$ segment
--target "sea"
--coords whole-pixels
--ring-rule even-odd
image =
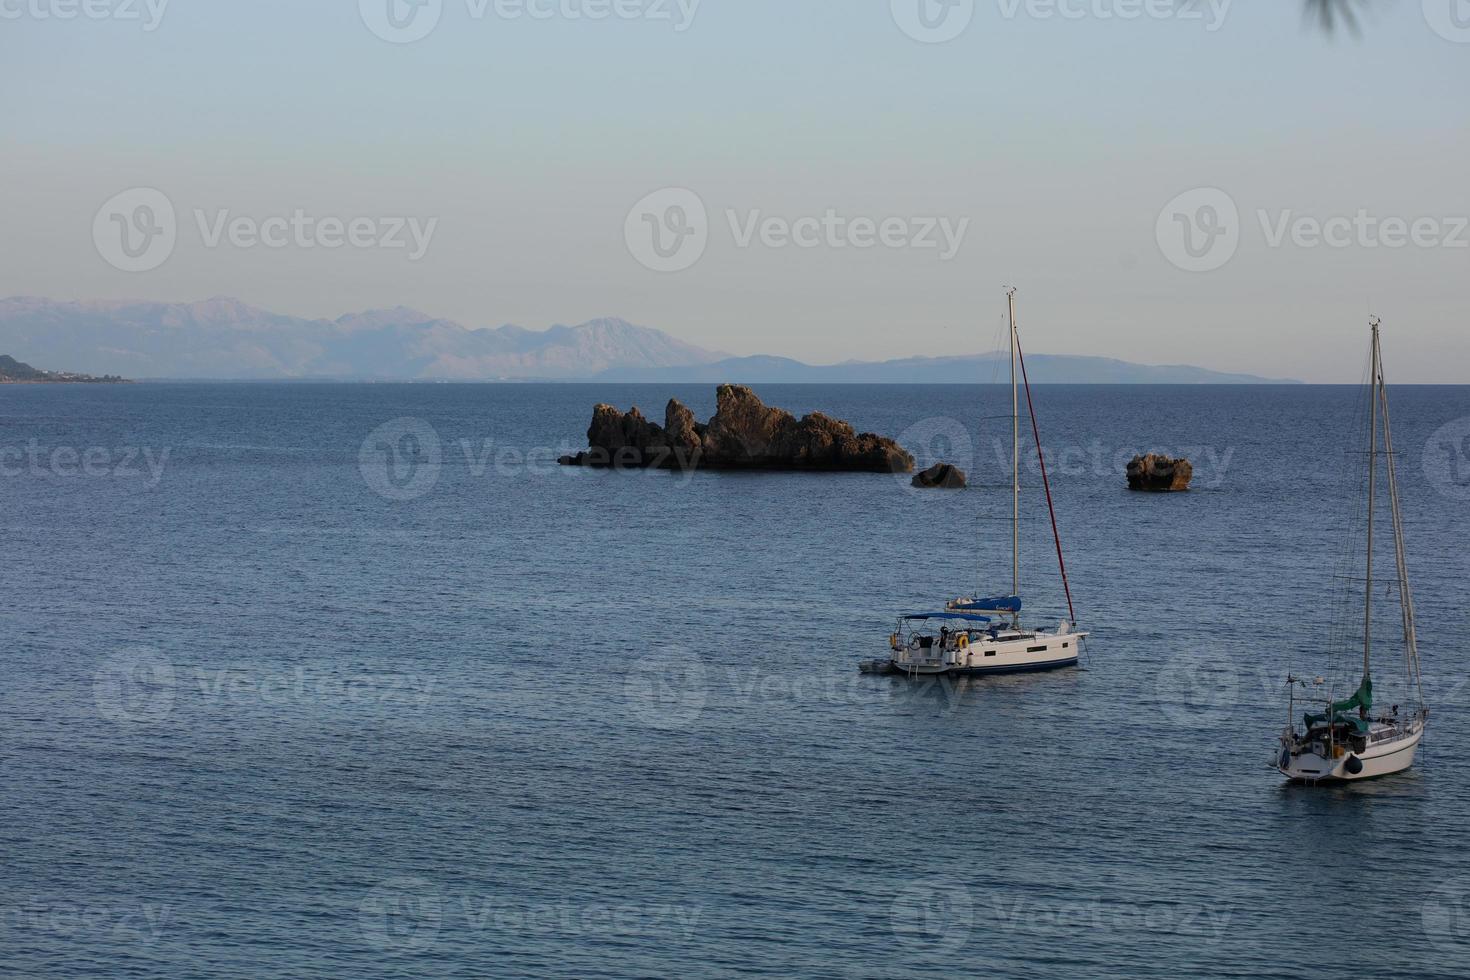
[[[897,619],[973,593],[1011,592],[1010,390],[991,386],[757,386],[767,405],[835,416],[968,471],[969,489],[920,492],[893,475],[589,471],[555,464],[581,447],[594,404],[636,405],[655,420],[674,396],[707,418],[716,405],[710,385],[150,384],[0,386],[0,975],[8,977],[1147,977],[1470,976],[1470,609],[1470,386],[1390,389],[1396,474],[1431,723],[1412,772],[1343,788],[1288,786],[1268,765],[1290,716],[1357,685],[1362,645],[1364,390],[1349,386],[1043,386],[1033,392],[1073,602],[1069,611],[1027,418],[1021,470],[1020,589],[1031,625],[1074,621],[1091,632],[1082,666],[1047,674],[925,682],[859,675],[859,661],[883,655]],[[1379,705],[1412,704],[1386,508],[1372,600]],[[1187,455],[1196,468],[1190,493],[1130,494],[1123,468],[1145,450]]]

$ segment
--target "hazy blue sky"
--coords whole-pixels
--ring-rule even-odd
[[[1470,382],[1470,230],[1470,1],[1402,0],[1373,3],[1359,39],[1306,29],[1296,0],[1241,0],[1180,16],[1111,17],[1131,0],[1061,0],[1065,8],[979,0],[965,29],[945,44],[915,40],[914,0],[703,0],[688,18],[688,0],[620,0],[622,17],[569,17],[585,0],[528,0],[553,14],[544,20],[473,0],[444,0],[435,29],[413,44],[380,39],[367,24],[384,20],[388,0],[172,0],[150,31],[148,0],[0,0],[0,77],[5,82],[0,294],[190,300],[225,294],[287,313],[320,317],[399,303],[476,326],[515,322],[533,328],[615,314],[717,349],[828,361],[989,349],[1002,311],[1001,284],[1018,283],[1031,348],[1334,381],[1359,378],[1369,303],[1386,319],[1389,368],[1400,381]],[[399,216],[437,224],[416,261],[408,248],[209,243],[220,216],[259,222],[300,211],[312,220],[370,218],[376,244]],[[121,272],[96,244],[93,219],[112,196],[139,186],[159,190],[176,209],[177,241],[157,269]],[[844,220],[901,218],[905,244],[933,218],[966,230],[951,258],[945,248],[853,247],[852,228],[809,249],[741,237],[753,213],[792,221],[831,212]],[[660,273],[640,262],[641,199],[668,187],[692,190],[708,213],[707,248],[690,268]],[[1193,196],[1159,220],[1170,200],[1197,188],[1221,188],[1241,215],[1232,234],[1207,239],[1213,199]],[[1339,248],[1314,243],[1296,219],[1354,218],[1362,210],[1374,220]],[[1420,223],[1417,245],[1365,247],[1394,237],[1391,219]],[[1203,259],[1181,251],[1182,221],[1193,221]],[[70,2],[109,16],[59,20]],[[659,196],[648,213],[678,224]]]

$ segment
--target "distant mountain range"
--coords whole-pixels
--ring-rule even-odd
[[[0,347],[34,362],[67,365],[69,370],[122,374],[133,378],[251,380],[312,379],[419,381],[530,380],[660,382],[970,383],[989,379],[1005,368],[1005,354],[964,355],[815,366],[780,357],[734,357],[688,344],[662,331],[608,318],[536,332],[514,325],[475,329],[402,307],[346,315],[334,320],[312,320],[273,313],[226,297],[191,303],[116,301],[61,302],[32,297],[0,298]],[[1033,381],[1041,383],[1266,383],[1268,379],[1185,366],[1155,367],[1093,357],[1034,355],[1027,359]]]
[[[1009,354],[1003,351],[983,354],[909,358],[879,362],[854,362],[818,367],[786,358],[766,356],[731,358],[683,368],[615,368],[601,373],[598,379],[631,382],[836,383],[969,384],[991,381],[1009,383]],[[1029,380],[1039,384],[1250,384],[1299,383],[1247,375],[1223,373],[1192,366],[1152,366],[1099,357],[1063,355],[1027,354],[1026,363]]]

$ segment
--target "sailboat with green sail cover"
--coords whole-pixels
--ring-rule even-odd
[[[1391,775],[1411,768],[1423,739],[1429,715],[1423,696],[1413,598],[1407,568],[1403,519],[1382,355],[1380,321],[1372,319],[1368,419],[1366,547],[1362,625],[1362,675],[1352,696],[1334,701],[1329,680],[1288,677],[1290,696],[1289,721],[1271,765],[1293,782],[1346,782]],[[1380,477],[1386,477],[1389,524],[1394,546],[1394,569],[1386,584],[1397,595],[1402,629],[1406,684],[1399,703],[1386,704],[1375,699],[1374,628],[1375,554]],[[1302,703],[1319,709],[1304,713],[1299,729],[1295,714]]]

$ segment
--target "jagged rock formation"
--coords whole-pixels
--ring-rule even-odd
[[[1128,464],[1127,473],[1130,491],[1171,492],[1188,490],[1193,476],[1192,464],[1186,459],[1175,459],[1163,455],[1151,454],[1137,456]]]
[[[921,489],[964,489],[967,485],[967,475],[957,467],[946,463],[938,463],[915,475],[912,481],[913,487]]]
[[[722,385],[717,392],[717,414],[706,424],[699,424],[690,410],[675,399],[668,403],[662,428],[646,419],[635,406],[626,414],[609,405],[596,405],[588,435],[590,450],[559,460],[564,465],[608,468],[735,469],[904,473],[912,471],[914,459],[893,441],[870,433],[858,434],[850,424],[816,412],[799,420],[781,409],[766,407],[748,386]]]

